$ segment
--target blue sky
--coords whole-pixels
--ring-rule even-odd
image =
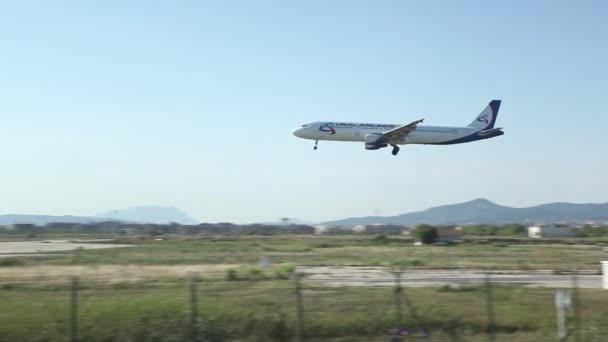
[[[56,1],[6,1],[0,12],[0,213],[67,214],[85,215],[142,204],[174,205],[203,221],[272,221],[284,216],[316,221],[363,215],[389,215],[482,197],[507,205],[524,206],[554,201],[608,202],[607,113],[605,102],[608,91],[606,1],[512,1],[503,3],[479,1],[352,1]],[[396,159],[388,150],[365,151],[362,143],[321,143],[318,152],[312,149],[313,142],[294,138],[290,132],[303,122],[322,120],[405,123],[424,116],[430,125],[466,125],[494,98],[503,100],[497,126],[505,127],[505,136],[481,142],[450,146],[406,146]]]

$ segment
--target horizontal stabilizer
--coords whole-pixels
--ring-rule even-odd
[[[495,128],[491,129],[483,130],[478,133],[480,136],[484,136],[497,135],[499,132],[502,133],[502,128]]]

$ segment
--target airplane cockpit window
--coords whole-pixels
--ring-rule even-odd
[[[304,128],[307,128],[308,126],[308,124],[305,124],[300,127]]]

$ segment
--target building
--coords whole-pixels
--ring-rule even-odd
[[[396,235],[400,235],[409,230],[407,226],[391,224],[373,224],[369,225],[363,225],[355,226],[355,231],[364,233],[369,234],[375,234]]]
[[[315,234],[352,234],[357,232],[360,231],[359,229],[351,226],[329,225],[316,225],[314,226]]]
[[[457,230],[457,229],[453,227],[451,228],[438,228],[437,231],[437,238],[436,242],[441,243],[453,243],[461,240],[463,235],[463,234],[462,230]]]
[[[570,227],[564,227],[552,225],[548,225],[546,226],[532,226],[528,227],[528,236],[532,238],[551,238],[570,237],[574,237],[576,234],[576,228]]]

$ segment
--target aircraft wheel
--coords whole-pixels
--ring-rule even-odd
[[[395,156],[399,153],[400,149],[399,147],[395,145],[394,147],[393,145],[392,155]]]

